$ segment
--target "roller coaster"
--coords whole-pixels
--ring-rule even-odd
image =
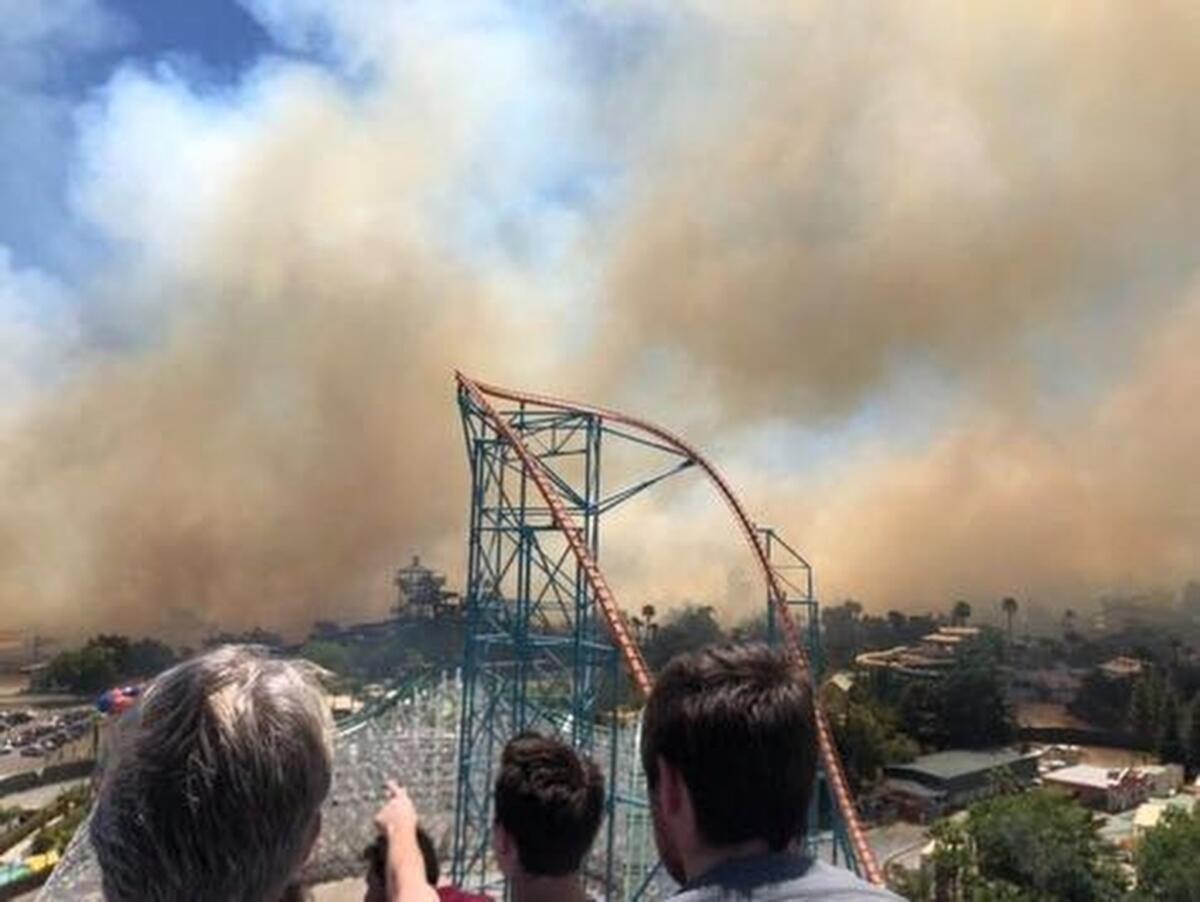
[[[334,785],[324,810],[322,834],[303,879],[315,883],[361,874],[360,850],[372,837],[371,815],[382,800],[380,787],[389,776],[409,784],[426,825],[448,836],[455,884],[500,894],[504,883],[490,859],[492,788],[499,752],[513,732],[531,728],[559,734],[593,756],[608,775],[606,833],[584,867],[590,890],[600,899],[646,900],[662,896],[672,888],[656,859],[644,783],[637,761],[640,727],[635,705],[621,704],[626,695],[648,694],[654,679],[599,565],[601,517],[638,495],[685,471],[700,471],[728,508],[764,579],[769,636],[799,657],[816,688],[821,666],[819,626],[811,567],[776,531],[753,522],[729,483],[698,450],[658,425],[605,408],[503,389],[459,375],[457,393],[472,478],[465,607],[466,643],[460,674],[409,672],[399,675],[384,696],[341,724],[335,743]],[[826,715],[814,691],[820,766],[806,843],[812,851],[878,884],[884,881],[855,809]],[[39,898],[50,900],[101,898],[95,863],[81,829]],[[624,444],[639,448],[656,461],[647,474],[601,473],[601,449]]]
[[[489,789],[499,746],[513,730],[546,726],[567,733],[582,750],[593,751],[592,725],[604,718],[604,694],[619,666],[640,695],[649,693],[654,678],[598,563],[601,515],[683,470],[698,469],[727,506],[765,581],[770,635],[799,658],[814,685],[815,723],[820,752],[819,796],[826,794],[832,856],[877,885],[884,879],[864,833],[816,685],[819,675],[819,637],[811,567],[774,530],[755,524],[727,480],[696,448],[657,424],[610,409],[489,385],[457,372],[457,391],[473,481],[466,600],[469,627],[465,660],[455,834],[455,878],[461,883],[488,888],[487,848],[492,818]],[[615,441],[634,444],[666,458],[667,464],[614,490],[601,479],[601,447]],[[618,791],[610,780],[607,888],[612,888],[618,807],[645,803]],[[641,899],[651,884],[650,874],[629,896]]]

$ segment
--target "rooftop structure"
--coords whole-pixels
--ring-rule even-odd
[[[1148,780],[1150,795],[1158,797],[1169,797],[1180,791],[1183,787],[1185,774],[1182,766],[1178,764],[1161,764],[1159,765],[1146,765],[1138,767],[1137,771]]]
[[[1038,777],[1039,751],[1023,751],[1012,747],[982,751],[960,750],[945,751],[919,757],[911,763],[885,766],[884,794],[896,802],[902,813],[916,820],[925,821],[999,792],[1008,786],[1027,786]]]
[[[1128,810],[1145,800],[1149,794],[1151,784],[1148,778],[1133,768],[1109,768],[1086,764],[1079,764],[1046,773],[1043,778],[1046,785],[1055,786],[1068,792],[1084,805],[1105,811],[1114,812]]]
[[[976,627],[964,627],[944,626],[922,638],[918,644],[910,646],[897,646],[890,649],[865,652],[856,656],[855,665],[866,669],[886,669],[905,676],[916,677],[935,677],[951,665],[960,651],[976,642],[983,631]]]
[[[1163,817],[1168,811],[1177,810],[1187,814],[1193,813],[1196,807],[1196,797],[1189,795],[1177,795],[1167,799],[1157,799],[1145,802],[1137,807],[1133,814],[1133,838],[1139,841],[1146,832],[1158,826]]]
[[[445,589],[446,579],[445,575],[422,565],[419,556],[414,556],[410,565],[396,569],[393,583],[397,588],[397,598],[394,610],[397,615],[408,614],[430,618],[436,618],[458,608],[458,593]]]
[[[1099,670],[1112,680],[1133,679],[1140,675],[1145,667],[1145,663],[1139,659],[1126,656],[1118,656],[1100,665]]]

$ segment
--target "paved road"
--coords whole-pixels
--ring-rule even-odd
[[[928,840],[928,827],[902,822],[896,822],[885,826],[876,827],[867,831],[868,840],[882,866],[896,862],[908,867],[914,867],[920,850]]]
[[[29,809],[35,809],[40,808],[54,801],[60,793],[74,786],[86,783],[86,781],[74,780],[47,785],[4,796],[0,802],[7,806],[17,806]]]

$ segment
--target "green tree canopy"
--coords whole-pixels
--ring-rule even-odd
[[[670,611],[652,636],[648,636],[644,648],[646,660],[656,670],[677,654],[724,640],[726,635],[716,618],[713,606],[689,604],[682,608]]]
[[[1159,730],[1157,745],[1159,755],[1165,762],[1184,763],[1187,752],[1182,735],[1181,713],[1174,688],[1167,687],[1163,693],[1159,719]]]
[[[1129,724],[1135,735],[1145,737],[1157,737],[1160,731],[1160,717],[1163,700],[1163,687],[1161,679],[1154,671],[1146,671],[1141,674],[1135,682],[1130,702],[1129,717]]]
[[[1016,731],[1011,709],[1005,697],[1003,678],[995,655],[986,649],[962,655],[941,679],[912,682],[901,691],[899,700],[900,718],[907,731],[924,745],[939,747],[982,748],[1003,745],[1011,741]]]
[[[299,649],[299,656],[339,676],[345,676],[350,674],[352,670],[351,656],[349,650],[343,645],[330,641],[313,639],[307,642]]]
[[[995,900],[1020,900],[1024,902],[1109,902],[1125,898],[1125,880],[1108,848],[1098,835],[1098,824],[1091,813],[1065,796],[1039,790],[994,798],[971,806],[965,821],[948,820],[937,823],[931,832],[938,845],[924,873],[904,877],[902,884],[912,902],[991,902]]]
[[[52,659],[38,681],[39,686],[46,688],[59,688],[78,693],[100,692],[126,680],[152,677],[176,662],[176,657],[171,648],[156,640],[146,638],[135,641],[121,635],[101,634],[88,640],[81,648],[60,653]]]
[[[1187,764],[1192,771],[1200,770],[1200,692],[1197,692],[1188,707],[1187,730],[1185,745],[1187,753]]]
[[[957,625],[965,625],[970,618],[972,613],[971,605],[967,601],[959,599],[953,606],[951,614],[952,621]]]
[[[900,729],[896,712],[856,687],[851,693],[844,710],[834,714],[832,724],[835,739],[852,791],[858,793],[868,788],[882,777],[882,770],[885,765],[910,761],[920,752],[918,744]]]
[[[1200,816],[1177,810],[1165,812],[1162,821],[1145,835],[1136,852],[1135,859],[1139,898],[1167,902],[1189,902],[1200,899]]]
[[[1037,791],[992,799],[971,807],[966,828],[974,842],[979,871],[988,878],[1012,885],[1038,898],[1087,901],[1120,898],[1125,884],[1098,835],[1098,825],[1091,812],[1065,797],[1048,792]]]

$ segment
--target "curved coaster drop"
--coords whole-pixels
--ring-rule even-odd
[[[565,731],[579,748],[594,752],[594,724],[603,719],[600,694],[618,666],[644,697],[654,680],[598,564],[600,515],[684,469],[698,467],[728,506],[757,563],[766,586],[771,626],[812,676],[819,645],[810,567],[771,530],[756,525],[726,479],[697,449],[658,425],[609,409],[491,386],[457,373],[458,396],[472,473],[472,498],[466,599],[469,622],[464,678],[455,833],[455,878],[484,888],[495,883],[486,863],[491,820],[489,788],[498,750],[511,732],[540,725]],[[864,833],[825,714],[814,686],[821,769],[819,784],[831,797],[834,817],[832,855],[874,883],[883,883],[881,871]],[[638,443],[669,460],[652,475],[614,491],[601,484],[600,446],[614,441]],[[615,862],[620,841],[614,832],[619,806],[640,802],[619,793],[615,759],[610,763],[609,825],[602,880],[610,894],[616,885]],[[776,549],[805,574],[800,586],[790,579]],[[623,895],[637,899],[651,881],[647,878]],[[797,610],[808,616],[804,630],[797,622]],[[566,723],[551,712],[569,710]]]

